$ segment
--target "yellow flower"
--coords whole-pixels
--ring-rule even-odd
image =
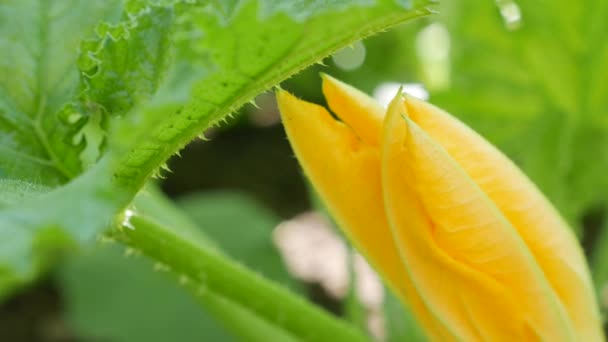
[[[437,341],[599,341],[603,339],[599,314],[585,258],[574,236],[556,211],[538,190],[512,162],[475,132],[447,113],[425,102],[400,94],[396,96],[386,112],[375,100],[355,89],[328,76],[323,76],[323,90],[329,106],[338,121],[323,107],[300,100],[282,90],[277,96],[286,132],[303,169],[343,231],[411,310],[430,338]]]

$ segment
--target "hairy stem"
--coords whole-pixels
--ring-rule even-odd
[[[367,337],[351,325],[334,317],[286,290],[239,265],[216,252],[210,251],[180,237],[169,229],[140,216],[135,216],[129,221],[133,229],[116,230],[111,234],[114,238],[156,260],[176,274],[193,294],[206,302],[202,296],[212,293],[237,304],[251,313],[286,333],[303,340],[318,341],[368,341]]]

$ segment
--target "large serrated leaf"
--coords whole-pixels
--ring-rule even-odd
[[[81,171],[79,155],[83,147],[82,143],[72,140],[74,133],[73,128],[60,121],[57,112],[75,93],[78,83],[78,73],[75,63],[77,56],[76,52],[82,39],[92,32],[94,25],[101,19],[112,20],[120,10],[120,1],[95,1],[83,0],[61,1],[12,0],[0,2],[0,49],[2,56],[0,63],[0,177],[22,180],[40,184],[55,185],[65,182]]]
[[[4,197],[0,213],[0,296],[17,286],[33,279],[67,249],[92,241],[98,233],[120,222],[122,213],[150,177],[168,158],[205,129],[223,119],[256,95],[347,44],[412,18],[429,13],[424,2],[403,6],[392,0],[323,3],[275,2],[240,1],[221,9],[215,2],[126,0],[121,13],[118,3],[97,1],[10,1],[0,5],[3,52],[5,46],[24,63],[22,67],[10,69],[12,58],[3,61],[0,79],[0,169],[7,182],[0,183],[4,191],[16,191]],[[317,334],[331,335],[331,331],[307,331],[306,316],[295,315],[298,307],[347,336],[362,337],[328,317],[319,315],[287,294],[281,294],[286,301],[296,303],[289,317],[269,317],[290,327],[288,332],[303,338]],[[215,286],[225,299],[246,307],[250,312],[268,315],[278,314],[270,302],[262,305],[229,286],[225,288],[217,286],[225,274],[216,271]],[[154,256],[187,271],[199,272],[197,260],[184,259],[175,248]],[[178,238],[173,242],[209,256],[210,268],[223,264],[222,257]],[[152,224],[152,236],[146,235],[152,245],[164,237],[172,239],[175,235],[169,228]],[[51,66],[48,56],[58,59]],[[15,19],[21,32],[13,27]]]
[[[78,48],[82,40],[93,35],[93,29],[100,19],[118,20],[121,8],[119,1],[53,1],[25,1],[4,3],[0,8],[3,27],[2,43],[19,62],[9,68],[9,60],[3,60],[0,100],[2,111],[0,158],[3,175],[2,189],[4,202],[0,212],[0,233],[3,237],[0,256],[0,296],[4,296],[12,287],[34,278],[40,271],[44,271],[65,249],[89,242],[101,231],[113,225],[118,215],[133,197],[135,191],[127,191],[116,185],[111,176],[116,164],[110,156],[99,162],[105,116],[108,112],[102,104],[95,102],[95,96],[110,82],[92,83],[93,76],[82,72],[77,64]],[[151,48],[163,40],[152,37],[164,35],[150,24],[139,25],[125,12],[122,20],[129,20],[130,40],[122,46],[108,30],[99,34],[106,63],[117,58],[116,47],[121,48],[120,53],[133,52],[141,43],[141,35],[152,40]],[[159,18],[167,14],[148,10],[139,19]],[[138,90],[138,94],[155,90],[125,82]],[[163,69],[155,64],[146,62],[148,69]],[[81,52],[92,58],[97,57],[84,48]],[[148,75],[141,72],[135,78],[139,80]],[[83,155],[87,155],[88,165],[83,164]],[[145,53],[143,59],[150,59]]]
[[[363,6],[358,2],[348,5],[341,1],[331,2],[320,11],[315,9],[319,5],[311,2],[301,16],[293,17],[282,12],[296,3],[288,1],[273,5],[268,1],[263,6],[253,1],[242,1],[228,21],[219,19],[217,15],[203,7],[198,8],[184,7],[178,16],[182,30],[189,33],[188,38],[177,42],[178,55],[198,63],[204,71],[194,86],[191,100],[182,107],[161,111],[140,111],[141,119],[135,120],[139,126],[132,125],[129,130],[135,137],[116,175],[126,183],[136,187],[162,162],[205,129],[221,120],[260,93],[341,47],[378,31],[415,17],[428,14],[429,10],[425,8],[426,2],[420,2],[409,10],[389,0],[384,0]],[[269,6],[276,11],[269,11],[265,6]]]

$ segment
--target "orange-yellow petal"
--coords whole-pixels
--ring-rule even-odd
[[[365,143],[346,125],[334,119],[325,108],[298,99],[283,91],[279,91],[277,98],[284,126],[294,151],[306,174],[339,226],[357,248],[379,272],[401,299],[407,301],[419,321],[428,328],[427,333],[436,340],[448,340],[449,333],[432,318],[417,293],[412,287],[392,239],[384,211],[382,200],[380,180],[380,159],[378,149]],[[343,97],[348,89],[334,89]],[[333,98],[327,98],[331,103]],[[343,114],[343,109],[337,109]]]
[[[574,336],[566,311],[548,283],[536,261],[517,232],[487,196],[445,150],[414,122],[408,119],[402,96],[398,96],[389,107],[383,136],[382,179],[387,214],[399,248],[413,276],[414,286],[443,323],[458,331],[459,336],[467,340],[509,341],[532,339],[552,341],[572,341]]]
[[[358,137],[370,145],[379,146],[382,127],[385,111],[377,101],[357,89],[334,78],[323,73],[323,91],[330,109],[343,121],[350,126]]]
[[[574,235],[556,211],[530,180],[503,154],[468,127],[444,111],[427,103],[410,97],[405,102],[409,117],[434,140],[444,148],[447,152],[464,170],[496,206],[516,230],[532,253],[547,279],[567,311],[580,341],[602,341],[601,323],[591,280],[583,253]]]

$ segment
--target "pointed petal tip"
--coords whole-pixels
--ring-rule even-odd
[[[402,87],[400,87],[395,95],[389,104],[388,109],[390,112],[391,108],[397,108],[397,106],[402,106],[404,102],[405,98],[405,94]]]
[[[323,72],[319,72],[322,80],[322,92],[329,102],[332,99],[329,97],[336,97],[337,95],[353,97],[356,97],[358,90],[348,84],[343,82],[332,76]]]
[[[414,96],[406,94],[404,98],[404,105],[410,113],[413,121],[416,121],[420,116],[426,114],[424,113],[429,111],[436,112],[442,112],[444,111],[430,103],[420,99]]]
[[[380,104],[373,98],[350,85],[349,85],[326,74],[321,74],[323,81],[322,89],[330,109],[345,123],[355,132],[360,139],[371,145],[375,146],[379,145],[379,137],[381,133],[384,114],[384,110]]]
[[[330,75],[322,71],[318,73],[319,74],[323,82],[328,81],[336,81],[340,82],[337,79]]]
[[[456,117],[443,109],[431,103],[411,95],[406,95],[404,101],[404,107],[407,109],[410,119],[437,140],[442,141],[441,145],[446,145],[448,140],[456,138],[448,132],[456,130],[461,133],[469,133],[478,136],[479,134],[474,131]],[[445,127],[446,131],[439,132],[435,131],[441,127]]]
[[[278,88],[275,92],[275,96],[279,105],[283,102],[288,100],[287,98],[294,95],[292,95],[286,91],[282,89]]]
[[[407,95],[400,89],[396,94],[389,104],[387,111],[387,117],[386,121],[391,123],[391,125],[395,123],[395,120],[399,117],[403,117],[405,120],[410,118],[408,107],[406,105]]]
[[[344,93],[348,93],[351,87],[351,86],[324,72],[319,72],[322,82],[322,92],[326,98],[337,92]]]
[[[400,90],[395,96],[388,106],[386,117],[384,124],[383,133],[384,148],[385,153],[395,144],[403,146],[406,142],[405,139],[408,134],[409,126],[410,126],[409,117],[406,106],[404,104],[404,99],[403,94]]]
[[[275,92],[276,96],[277,103],[281,117],[285,118],[291,116],[296,113],[300,112],[299,108],[309,103],[305,101],[299,99],[295,96],[287,91],[282,89],[279,89]]]
[[[285,99],[289,97],[296,97],[287,91],[281,88],[277,88],[275,92],[278,101],[280,99]]]

